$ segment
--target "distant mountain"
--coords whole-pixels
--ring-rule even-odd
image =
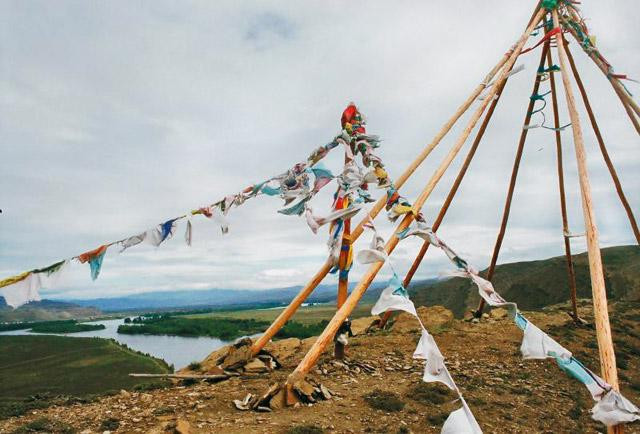
[[[493,280],[494,287],[507,300],[516,302],[522,310],[537,310],[549,305],[565,302],[569,299],[569,292],[566,262],[564,255],[543,260],[520,262],[498,265]],[[605,248],[601,250],[604,266],[607,294],[610,299],[640,301],[640,247],[635,245]],[[452,310],[458,316],[462,316],[468,309],[475,309],[479,299],[476,288],[466,279],[457,277],[434,283],[418,283],[409,288],[410,295],[417,305],[442,305]],[[591,298],[591,291],[587,253],[572,256],[576,274],[577,294],[579,298]],[[486,269],[480,275],[486,276]]]
[[[0,322],[31,321],[39,321],[67,319],[82,319],[99,316],[103,313],[94,307],[86,306],[82,306],[73,303],[50,300],[34,301],[14,309],[7,305],[3,297],[0,296]]]
[[[302,287],[297,285],[292,287],[257,290],[227,289],[192,290],[158,291],[135,294],[119,297],[90,299],[84,300],[68,300],[73,303],[84,306],[94,306],[104,311],[151,310],[156,310],[179,308],[222,308],[227,309],[260,306],[269,307],[288,304],[298,293]],[[306,302],[315,303],[333,302],[336,298],[337,285],[325,284],[317,287],[308,298]],[[375,301],[384,287],[385,283],[375,283],[366,291],[363,300]],[[350,291],[355,286],[355,282],[351,282]]]

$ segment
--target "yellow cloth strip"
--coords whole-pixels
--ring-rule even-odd
[[[27,278],[31,273],[31,271],[27,271],[15,276],[10,277],[0,281],[0,288],[14,284],[23,280]]]

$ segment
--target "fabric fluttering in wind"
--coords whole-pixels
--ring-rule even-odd
[[[143,242],[147,236],[147,232],[143,232],[143,233],[138,234],[123,240],[119,242],[121,248],[119,252],[120,253],[124,252],[127,249]]]
[[[463,405],[460,409],[453,411],[446,420],[441,429],[441,434],[481,434],[482,430],[476,420],[469,408],[465,400],[461,397],[461,401]]]
[[[413,355],[414,359],[426,360],[423,377],[423,381],[428,382],[439,382],[447,386],[452,390],[457,391],[457,388],[453,380],[444,363],[444,357],[440,351],[432,335],[429,334],[427,330],[423,328],[421,337]]]
[[[98,278],[102,265],[104,257],[106,253],[108,247],[107,245],[103,245],[95,249],[84,253],[78,256],[77,258],[79,262],[84,263],[89,262],[91,277],[94,281]]]
[[[640,409],[623,396],[620,392],[612,389],[604,395],[591,411],[593,419],[597,420],[610,427],[623,423],[633,422],[640,419]]]
[[[373,236],[368,249],[363,249],[359,251],[356,257],[357,261],[362,264],[369,264],[377,262],[383,262],[387,260],[388,256],[385,250],[385,244],[384,240],[377,232],[372,226],[368,226],[373,230]]]
[[[520,348],[524,359],[535,359],[556,358],[569,359],[572,357],[572,353],[563,347],[536,326],[530,322],[527,322],[522,343]]]
[[[313,191],[317,192],[323,187],[332,181],[334,177],[333,173],[321,163],[319,163],[309,169],[313,173],[315,178],[314,181]]]
[[[329,215],[322,217],[314,216],[312,207],[310,205],[306,204],[305,214],[306,220],[313,233],[317,233],[318,229],[325,224],[334,222],[339,219],[345,220],[351,218],[357,214],[362,208],[362,204],[354,204],[346,208],[334,210]]]
[[[185,232],[185,241],[188,246],[192,246],[192,223],[190,219],[188,219],[187,222]]]
[[[407,312],[417,317],[418,317],[414,304],[409,298],[406,290],[403,286],[398,276],[394,273],[389,281],[387,286],[381,293],[379,298],[371,310],[372,315],[378,315],[387,311],[400,310]]]
[[[163,242],[167,239],[172,237],[175,232],[177,219],[171,219],[146,232],[145,240],[150,244],[157,247]]]
[[[465,264],[465,269],[451,274],[469,278],[476,284],[479,294],[490,307],[506,307],[516,325],[524,331],[521,347],[523,358],[530,359],[554,358],[562,370],[585,385],[597,403],[592,410],[592,417],[608,426],[612,426],[623,423],[640,419],[640,410],[611,386],[583,365],[567,350],[525,318],[519,311],[515,303],[506,301],[501,295],[497,293],[490,282],[479,276],[475,270],[464,261],[457,260],[458,256],[452,249],[445,250],[445,245],[440,239],[438,244],[432,243],[445,251],[452,262],[460,269],[460,264]],[[407,236],[408,230],[406,234],[398,233],[399,237]]]
[[[39,277],[31,272],[25,272],[18,275],[0,281],[0,294],[5,300],[6,304],[14,308],[16,308],[31,301],[37,301],[41,300],[38,290],[40,289],[40,281]]]
[[[45,285],[49,286],[55,284],[63,268],[69,261],[63,260],[43,268],[32,270],[0,281],[0,295],[4,298],[7,305],[15,308],[32,301],[41,301],[39,290]]]

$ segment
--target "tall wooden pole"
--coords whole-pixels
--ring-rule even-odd
[[[566,201],[563,166],[562,143],[561,138],[559,114],[554,72],[551,68],[553,64],[551,50],[547,51],[547,61],[549,69],[550,84],[553,110],[556,144],[557,164],[558,179],[564,242],[566,262],[567,263],[568,281],[570,292],[570,296],[572,307],[572,316],[575,323],[580,324],[577,308],[577,292],[574,267],[572,257],[570,241]]]
[[[393,182],[398,190],[440,142],[458,120],[467,110],[482,92],[510,57],[511,52],[509,50],[489,72],[482,81],[443,126],[433,139],[400,176]],[[252,345],[252,355],[257,354],[275,335],[293,315],[299,307],[330,271],[332,264],[327,260],[323,265],[280,314],[260,338]],[[355,242],[363,231],[363,224],[370,219],[374,219],[386,204],[386,197],[381,197],[365,218],[364,217],[351,233],[351,241]]]
[[[441,224],[453,200],[473,158],[480,142],[490,121],[508,80],[508,76],[501,85],[484,118],[473,143],[468,152],[456,178],[432,226],[432,230],[436,232]],[[403,281],[403,286],[407,288],[424,257],[430,244],[429,242],[425,240],[419,252],[413,262]],[[383,328],[387,323],[393,312],[386,311],[378,324],[378,328]]]
[[[530,122],[536,99],[530,98],[527,109],[514,161],[500,227],[499,229],[486,279],[490,281],[492,280],[495,270],[499,254],[506,230],[517,177],[526,139],[529,131],[526,127]],[[543,46],[538,69],[543,68],[546,58],[546,54],[549,49],[549,42],[547,41]],[[537,94],[541,80],[541,75],[537,74],[536,75],[532,92],[532,96]],[[478,306],[473,315],[480,318],[485,304],[484,299],[480,299]]]
[[[515,62],[534,27],[540,20],[544,14],[544,10],[539,10],[519,40],[504,67],[495,85],[491,88],[483,101],[473,114],[466,127],[452,148],[442,161],[413,205],[414,212],[418,213],[442,176],[459,151],[489,103],[494,97]],[[370,266],[343,305],[334,316],[300,363],[288,378],[287,383],[290,386],[302,380],[316,362],[331,340],[342,323],[350,314],[383,265],[383,262],[377,262]],[[398,244],[399,240],[396,233],[405,229],[413,222],[415,216],[411,213],[407,213],[404,218],[385,245],[385,250],[389,255]]]
[[[339,260],[339,269],[337,297],[337,310],[343,305],[347,298],[348,292],[348,282],[349,252],[351,248],[351,232],[350,228],[351,224],[351,217],[343,221],[344,225]],[[336,340],[334,348],[334,357],[337,359],[344,359],[346,349],[344,344]],[[345,152],[345,165],[349,159],[347,152]],[[342,207],[347,207],[349,202],[344,202]],[[345,197],[344,200],[346,201],[349,199]]]
[[[586,231],[589,265],[594,307],[594,313],[602,376],[615,390],[619,390],[616,362],[608,313],[607,299],[598,236],[598,231],[596,226],[586,161],[586,153],[583,141],[580,119],[575,106],[575,100],[568,73],[569,63],[566,52],[562,33],[557,33],[556,39],[565,94],[570,116],[580,183],[585,227]],[[554,27],[560,27],[558,13],[555,8],[552,12]],[[620,425],[608,431],[619,433],[623,432],[623,427]]]
[[[602,71],[609,81],[616,92],[634,126],[640,135],[640,124],[635,116],[640,116],[640,107],[627,92],[617,78],[611,76],[608,66],[605,63],[593,50],[583,49],[594,62],[598,68]],[[569,31],[581,46],[581,42],[575,30],[570,26],[566,26]],[[581,19],[572,10],[568,9],[568,10],[573,20],[580,22]]]
[[[627,200],[623,190],[618,176],[610,157],[604,142],[585,89],[568,46],[566,44],[565,49],[575,80],[580,92],[599,146],[601,152],[610,174],[621,202],[626,212],[636,240],[640,245],[640,231],[631,208]]]

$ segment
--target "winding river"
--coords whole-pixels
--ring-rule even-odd
[[[211,337],[188,337],[157,335],[134,335],[117,333],[118,326],[124,323],[124,319],[93,321],[92,324],[103,324],[106,328],[101,330],[64,334],[55,334],[59,336],[112,338],[134,350],[149,354],[155,357],[163,359],[169,364],[173,364],[176,371],[194,361],[201,361],[211,352],[229,343],[230,342]],[[32,333],[28,330],[17,330],[0,333],[0,335],[43,335]]]

